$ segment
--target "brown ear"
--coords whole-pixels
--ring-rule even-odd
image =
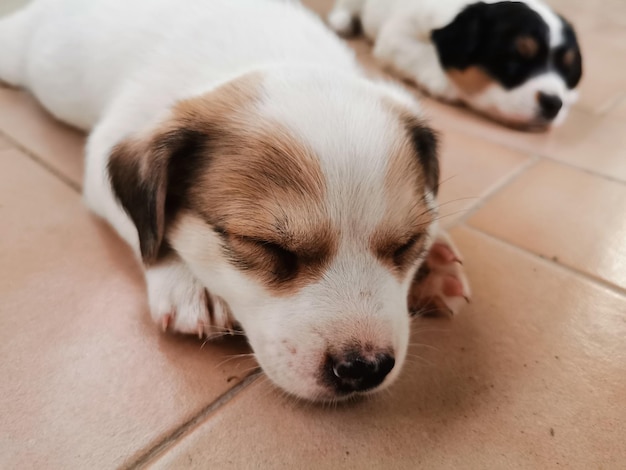
[[[108,165],[108,171],[114,194],[136,227],[139,238],[141,255],[144,263],[148,264],[157,260],[163,241],[168,209],[173,210],[172,203],[179,204],[180,194],[176,190],[177,182],[184,185],[188,180],[188,176],[202,141],[201,133],[182,127],[173,126],[169,129],[162,130],[149,139],[127,139],[113,148]]]

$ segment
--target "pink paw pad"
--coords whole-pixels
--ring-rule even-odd
[[[409,295],[409,309],[412,314],[421,315],[444,313],[451,315],[457,314],[465,304],[469,303],[471,294],[468,281],[464,270],[460,255],[447,235],[441,233],[433,244],[423,264],[418,271]]]

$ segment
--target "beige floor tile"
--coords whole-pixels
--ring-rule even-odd
[[[626,62],[616,59],[616,57],[626,57],[626,27],[618,34],[606,32],[599,34],[588,34],[582,30],[580,39],[583,56],[584,73],[580,88],[580,98],[576,106],[581,109],[601,114],[618,98],[626,91]]]
[[[603,175],[626,182],[626,117],[608,116],[599,118],[586,113],[573,113],[569,121],[562,127],[554,131],[550,137],[539,150],[542,155]],[[616,115],[620,111],[616,109]]]
[[[608,113],[609,118],[615,118],[620,120],[626,123],[626,91],[616,102],[614,106],[610,110]]]
[[[496,195],[481,209],[469,219],[469,223],[473,226],[516,245],[549,258],[555,257],[561,263],[626,289],[626,186],[621,184],[552,162],[542,162],[530,169]]]
[[[4,137],[1,134],[0,137],[0,150],[10,149],[12,146],[10,142]]]
[[[138,266],[128,250],[103,223],[95,220],[82,205],[78,195],[23,154],[9,150],[0,154],[0,332],[0,468],[114,468],[134,457],[190,418],[238,382],[252,364],[227,358],[245,348],[237,344],[207,345],[202,349],[200,341],[161,335],[150,322],[146,309],[144,287]]]
[[[441,182],[439,195],[441,223],[445,226],[449,226],[465,215],[470,208],[477,205],[482,197],[504,182],[528,162],[529,158],[519,153],[501,146],[456,131],[448,131],[440,134],[441,144]]]
[[[470,229],[460,228],[452,232],[465,257],[475,295],[471,307],[454,320],[426,319],[416,323],[411,354],[414,359],[392,390],[366,402],[327,408],[297,404],[272,391],[265,381],[252,386],[158,460],[153,468],[261,468],[292,469],[296,468],[353,469],[375,468],[478,469],[492,468],[567,469],[619,468],[626,459],[623,434],[626,411],[622,404],[626,396],[626,351],[623,340],[626,334],[626,299],[548,262],[521,252]]]
[[[63,177],[69,180],[77,186],[81,185],[83,173],[83,152],[84,138],[82,134],[56,121],[37,104],[36,100],[24,92],[0,86],[0,130],[29,152],[35,155]]]

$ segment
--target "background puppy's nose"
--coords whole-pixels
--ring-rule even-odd
[[[343,357],[331,358],[330,364],[339,391],[349,392],[352,391],[363,391],[374,388],[382,383],[386,377],[396,364],[393,355],[382,353],[370,358],[366,358],[358,354],[353,354]]]
[[[542,116],[547,119],[554,119],[562,107],[563,103],[561,99],[558,96],[539,92],[538,96],[538,100],[540,107]]]

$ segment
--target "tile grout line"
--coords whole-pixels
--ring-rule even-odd
[[[18,141],[14,139],[9,135],[1,131],[0,130],[0,135],[8,141],[14,148],[18,150],[49,173],[55,177],[71,189],[80,194],[82,193],[82,189],[80,185],[76,183],[56,169],[51,165],[24,146]]]
[[[599,178],[623,185],[626,185],[626,181],[622,179],[598,172],[592,169],[577,165],[568,161],[556,158],[547,153],[543,150],[534,149],[531,151],[522,147],[500,141],[480,134],[465,130],[460,127],[455,127],[454,131],[465,135],[506,149],[521,154],[526,155],[530,157],[539,158],[571,168]],[[623,99],[626,102],[626,93]],[[595,116],[601,118],[604,116]]]
[[[599,173],[593,170],[579,166],[564,160],[560,160],[554,157],[546,155],[541,155],[541,158],[552,163],[559,164],[570,169],[576,170],[591,176],[596,177],[603,180],[619,184],[626,187],[626,182],[622,179],[618,178],[605,174]]]
[[[518,178],[530,168],[540,162],[543,157],[537,156],[528,156],[528,161],[523,163],[515,170],[490,187],[481,198],[480,196],[477,201],[467,209],[463,215],[453,224],[449,228],[466,223],[466,221],[478,211],[498,193]]]
[[[202,409],[196,414],[158,442],[140,455],[130,463],[122,466],[121,469],[139,469],[144,468],[151,463],[164,454],[178,442],[187,435],[210,415],[228,403],[240,393],[253,383],[259,376],[258,370],[255,370],[241,381],[233,387],[229,389],[208,405]]]
[[[453,228],[461,228],[478,233],[492,240],[502,244],[519,252],[540,260],[547,265],[558,268],[570,274],[575,275],[602,287],[612,292],[621,296],[626,296],[626,289],[603,279],[592,275],[568,265],[552,260],[547,257],[532,251],[526,249],[506,240],[468,224],[464,223],[459,223]]]

